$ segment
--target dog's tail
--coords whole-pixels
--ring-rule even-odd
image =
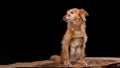
[[[50,60],[55,61],[59,63],[61,63],[61,59],[60,56],[56,55],[52,55],[50,58]]]

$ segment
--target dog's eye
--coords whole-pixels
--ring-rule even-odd
[[[73,14],[73,12],[70,13]]]

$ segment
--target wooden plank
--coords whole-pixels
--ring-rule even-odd
[[[120,58],[114,57],[87,57],[86,60],[88,64],[88,66],[86,67],[85,68],[111,68],[115,67],[113,68],[119,68],[120,66]],[[28,62],[18,62],[13,64],[5,65],[0,65],[0,68],[9,68],[24,67],[28,68],[31,67],[39,67],[37,68],[42,67],[65,67],[63,68],[67,67],[62,64],[55,63],[54,61],[46,60],[42,60],[44,61],[40,61]],[[71,67],[75,67],[78,68],[79,67],[80,68],[84,68],[83,66],[81,65],[83,64],[77,64],[79,63],[75,64]]]

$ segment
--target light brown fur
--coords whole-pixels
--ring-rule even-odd
[[[54,55],[50,57],[52,58],[49,59],[53,60],[57,60],[59,62],[63,63],[65,65],[72,65],[70,64],[74,61],[77,62],[82,61],[80,62],[84,65],[88,65],[87,64],[85,60],[85,50],[87,39],[86,30],[85,32],[86,28],[86,24],[85,23],[86,19],[85,17],[89,15],[84,9],[80,9],[75,8],[68,10],[66,15],[65,15],[63,19],[67,22],[67,29],[62,41],[62,48],[61,55],[59,56]],[[69,46],[70,48],[70,54],[69,51]]]

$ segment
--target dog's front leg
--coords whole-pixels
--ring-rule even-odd
[[[86,42],[84,38],[83,37],[81,49],[81,54],[80,59],[83,65],[85,66],[89,65],[86,63],[85,57],[85,53],[86,43],[85,45]]]
[[[68,48],[69,50],[69,46],[67,45],[69,45],[66,41],[65,45],[64,43],[62,48],[63,52],[63,55],[64,59],[63,57],[64,60],[63,61],[64,65],[69,66],[71,66],[70,59],[69,52]]]
[[[70,40],[72,39],[72,33],[69,28],[68,28],[64,36],[62,43],[62,51],[63,55],[62,53],[63,61],[64,65],[71,66],[70,58],[69,53]]]

